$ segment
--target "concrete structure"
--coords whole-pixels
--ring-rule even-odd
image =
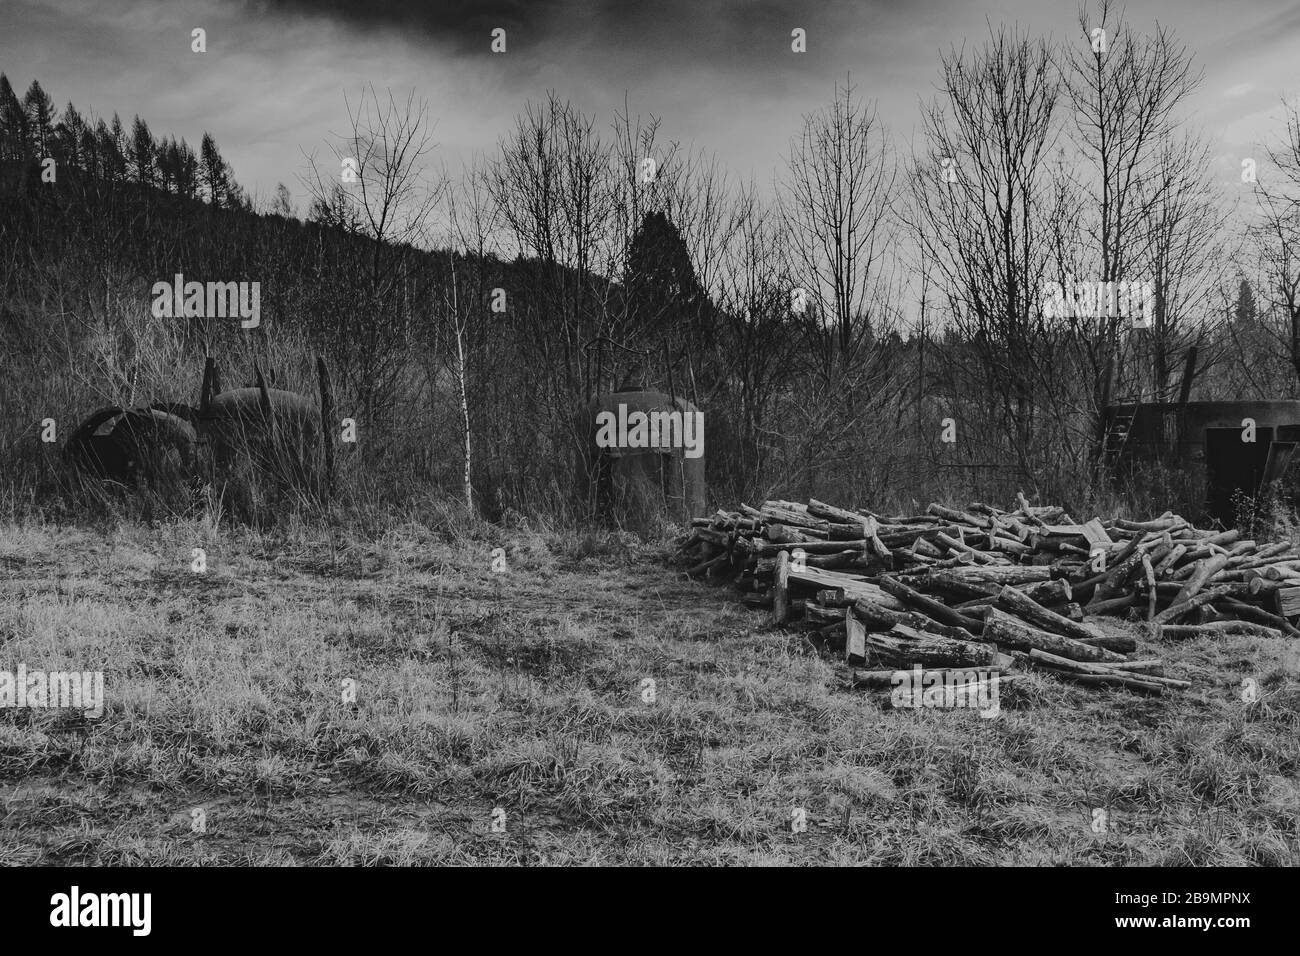
[[[574,426],[580,443],[577,465],[577,492],[589,505],[623,523],[636,523],[659,515],[684,523],[705,513],[705,459],[702,429],[698,436],[701,455],[689,458],[685,447],[675,447],[668,434],[661,435],[657,447],[631,447],[628,442],[608,442],[609,430],[602,436],[602,423],[625,423],[638,413],[666,425],[666,415],[676,412],[684,424],[686,415],[698,415],[697,422],[703,423],[703,415],[690,402],[654,391],[625,390],[596,397],[581,409]]]
[[[1285,473],[1300,437],[1300,401],[1235,401],[1229,402],[1146,403],[1109,406],[1107,410],[1106,459],[1114,471],[1121,471],[1140,463],[1159,463],[1169,468],[1184,470],[1202,488],[1207,512],[1227,525],[1235,520],[1232,498],[1237,491],[1252,495]]]

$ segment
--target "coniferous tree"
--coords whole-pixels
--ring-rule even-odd
[[[129,156],[131,171],[136,181],[142,185],[153,185],[155,177],[157,146],[146,122],[137,115],[134,119],[130,143]]]
[[[66,107],[62,118],[55,128],[56,153],[61,161],[83,169],[85,165],[83,149],[87,127],[85,122],[73,104],[69,102]]]
[[[128,145],[127,137],[122,123],[119,116],[115,112],[110,127],[111,141],[114,148],[110,159],[110,180],[116,182],[125,180],[127,171]]]
[[[198,175],[199,165],[198,160],[192,148],[188,146],[187,142],[182,138],[177,148],[176,186],[178,195],[191,199],[195,197],[198,189]]]
[[[174,193],[178,177],[179,154],[175,142],[170,137],[164,136],[158,144],[156,158],[157,186],[165,192]]]
[[[101,118],[96,125],[95,136],[99,178],[110,183],[121,181],[123,175],[124,161],[120,150],[118,138],[111,127]]]
[[[28,127],[26,115],[6,76],[0,72],[0,159],[21,159],[27,155]]]
[[[229,189],[228,168],[221,156],[215,141],[209,133],[205,132],[201,143],[199,163],[200,167],[200,178],[210,203],[215,206],[227,206],[229,199]]]
[[[676,226],[662,212],[654,211],[645,215],[630,244],[626,276],[629,305],[633,328],[654,340],[669,337],[673,345],[693,339],[704,316],[703,311],[708,299],[698,280],[689,252]]]
[[[35,156],[42,158],[50,156],[52,151],[55,117],[56,112],[52,101],[37,81],[33,80],[23,100],[23,110],[27,119],[27,130],[30,146]]]

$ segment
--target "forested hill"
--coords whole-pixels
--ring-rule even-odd
[[[460,381],[476,398],[468,423],[487,452],[474,464],[485,487],[507,480],[552,487],[573,411],[591,392],[661,373],[660,350],[627,348],[609,323],[629,320],[628,295],[597,268],[574,269],[566,262],[469,250],[454,252],[377,235],[363,206],[339,183],[321,185],[302,216],[286,186],[265,204],[251,198],[206,132],[197,155],[182,138],[155,136],[145,119],[85,119],[72,103],[59,113],[36,81],[21,100],[0,75],[0,372],[6,449],[55,409],[69,420],[102,405],[195,399],[205,353],[229,368],[227,382],[250,378],[254,360],[277,375],[282,385],[310,390],[312,357],[324,355],[333,371],[341,405],[364,424],[371,439],[365,462],[380,472],[399,454],[414,460],[426,483],[455,473],[463,423],[449,391]],[[638,301],[654,303],[671,294],[704,303],[680,238],[663,216],[648,215],[633,244]],[[169,282],[179,273],[185,282],[258,283],[261,322],[248,330],[232,319],[157,317],[151,313],[154,283]],[[537,457],[538,443],[557,449],[556,455]],[[438,235],[432,216],[420,238]],[[515,408],[529,389],[536,400]],[[679,368],[683,386],[692,376]]]

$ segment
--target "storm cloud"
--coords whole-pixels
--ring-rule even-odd
[[[193,143],[210,130],[243,183],[264,198],[282,181],[295,188],[304,155],[346,124],[344,95],[355,96],[364,85],[417,92],[437,121],[438,156],[452,171],[476,153],[492,151],[525,103],[553,92],[606,123],[627,99],[634,114],[661,116],[664,136],[712,153],[738,176],[769,183],[803,114],[822,106],[849,73],[862,96],[875,101],[900,153],[908,153],[916,133],[919,102],[934,96],[940,51],[982,44],[991,24],[1005,23],[1061,41],[1079,33],[1074,0],[996,0],[977,4],[962,0],[837,0],[816,4],[759,0],[620,2],[613,0],[507,0],[503,2],[354,0],[5,0],[5,30],[0,36],[0,67],[20,89],[37,78],[60,106],[72,99],[85,113],[142,115],[158,135],[184,136]],[[1206,73],[1192,115],[1210,133],[1225,170],[1233,169],[1253,143],[1275,135],[1280,97],[1300,94],[1292,53],[1300,44],[1300,16],[1291,0],[1259,0],[1246,8],[1209,0],[1187,0],[1172,14],[1156,0],[1129,0],[1125,15],[1133,30],[1148,31],[1159,21],[1187,44]],[[208,54],[190,52],[190,30],[207,29]],[[791,53],[790,33],[797,26],[807,32],[807,53]],[[491,30],[507,30],[507,54],[491,53]]]

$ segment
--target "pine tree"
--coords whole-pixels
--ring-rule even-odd
[[[23,100],[23,110],[27,118],[29,142],[32,150],[38,158],[45,158],[52,154],[55,113],[55,108],[51,99],[41,87],[38,81],[33,80]]]
[[[195,198],[198,188],[198,159],[192,149],[182,137],[178,147],[177,186],[177,194],[189,199]]]
[[[119,144],[119,138],[104,120],[100,119],[97,124],[95,133],[98,168],[98,176],[107,182],[114,183],[123,179],[124,161]],[[114,122],[120,131],[120,123],[115,115]]]
[[[0,159],[21,159],[29,155],[28,148],[28,125],[26,115],[6,76],[0,72]]]
[[[1235,320],[1239,329],[1247,329],[1254,325],[1257,315],[1255,300],[1250,283],[1245,279],[1240,279],[1235,312]]]
[[[93,129],[87,123],[83,130],[79,147],[79,153],[83,167],[92,177],[99,178],[103,176],[98,133],[98,128],[104,125],[101,119],[97,127]]]
[[[171,192],[175,191],[178,178],[179,154],[175,142],[169,137],[164,136],[157,148],[156,160],[157,180],[159,188],[166,192]]]
[[[209,133],[205,132],[201,143],[200,154],[200,179],[207,193],[208,201],[215,206],[228,205],[230,188],[228,175],[229,169],[221,156],[214,140]]]
[[[154,179],[157,146],[146,122],[137,115],[134,118],[130,144],[129,157],[132,171],[137,182],[143,185],[153,185]]]
[[[58,145],[57,152],[61,161],[76,167],[85,168],[86,162],[83,148],[88,130],[86,123],[70,101],[66,107],[62,118],[55,129],[55,140]]]
[[[110,180],[116,182],[125,180],[127,166],[128,144],[124,128],[119,116],[115,112],[110,128],[112,151],[109,157],[110,169]]]
[[[707,297],[699,283],[688,250],[677,229],[662,212],[650,212],[645,215],[631,242],[628,254],[626,281],[630,310],[635,317],[635,324],[641,331],[658,337],[676,332],[687,332],[696,324]]]

